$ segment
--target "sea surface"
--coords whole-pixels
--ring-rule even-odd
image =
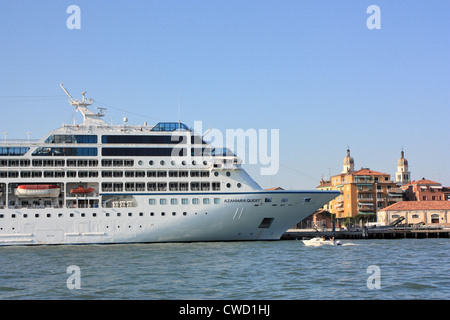
[[[396,240],[342,240],[343,246],[307,247],[300,241],[183,243],[103,245],[0,247],[0,299],[95,299],[234,300],[300,300],[381,299],[386,300],[409,299],[450,299],[450,239],[400,239]]]

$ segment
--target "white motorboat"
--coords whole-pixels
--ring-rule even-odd
[[[341,243],[338,239],[338,241],[336,241],[333,239],[327,240],[322,237],[317,237],[307,240],[302,240],[305,246],[313,246],[332,245],[341,245]]]

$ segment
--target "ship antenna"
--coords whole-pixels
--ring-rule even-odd
[[[82,101],[74,100],[70,94],[65,88],[61,82],[60,84],[61,88],[62,88],[69,98],[69,103],[77,109],[83,114],[84,123],[92,125],[93,124],[99,125],[103,125],[106,123],[100,118],[104,116],[104,112],[105,108],[96,108],[100,111],[97,114],[87,108],[95,101],[89,98],[85,98],[86,90],[81,93],[82,97]]]
[[[79,107],[85,107],[89,106],[93,103],[93,99],[86,99],[85,97],[86,91],[84,91],[80,94],[82,94],[82,101],[80,101],[74,100],[67,90],[65,88],[61,82],[60,85],[61,87],[68,96],[70,99],[70,101],[69,101],[72,106]]]
[[[178,96],[178,125],[179,123],[178,129],[181,130],[181,118],[180,120],[181,114],[180,98],[179,94]]]
[[[60,85],[61,87],[70,99],[71,100],[71,104],[75,102],[75,101],[69,93],[64,87],[62,83],[60,83]]]

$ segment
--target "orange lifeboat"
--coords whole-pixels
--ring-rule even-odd
[[[15,190],[15,195],[19,197],[58,197],[60,193],[60,187],[57,185],[40,184],[38,185],[19,185]]]
[[[81,185],[80,187],[72,189],[71,190],[70,192],[73,194],[88,194],[93,192],[95,190],[92,188],[83,188]]]

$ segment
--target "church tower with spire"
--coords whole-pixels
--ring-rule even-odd
[[[340,173],[346,174],[344,173],[353,172],[354,170],[354,161],[353,157],[350,156],[350,151],[351,150],[347,149],[347,155],[344,159],[343,164],[343,171]]]
[[[401,154],[401,156],[398,161],[397,167],[396,178],[396,182],[399,184],[403,185],[409,183],[411,178],[411,174],[408,170],[408,162],[406,158],[404,158],[404,152],[402,149]]]

